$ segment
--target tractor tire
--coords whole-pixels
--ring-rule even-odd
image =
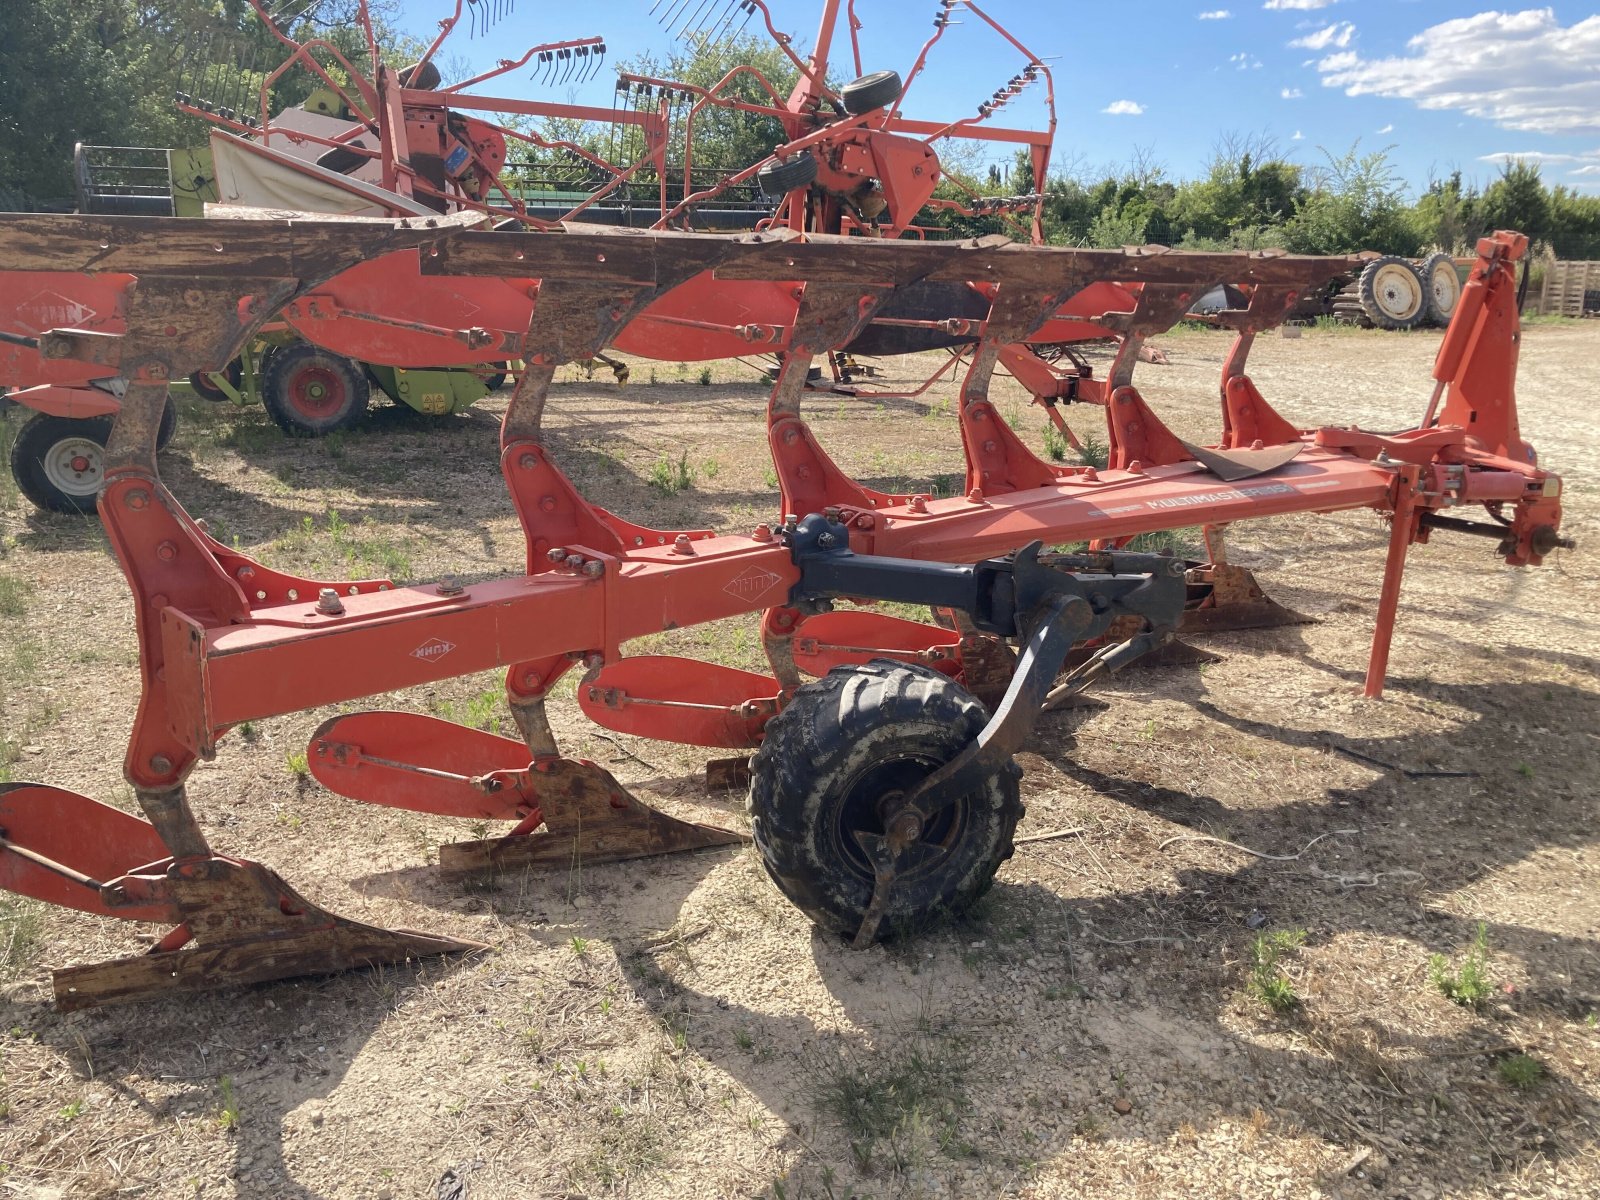
[[[72,418],[39,413],[24,424],[11,451],[10,468],[21,493],[42,510],[79,515],[94,514],[104,472],[104,450],[112,425],[112,417]]]
[[[1452,256],[1441,252],[1431,256],[1424,261],[1420,269],[1420,274],[1424,284],[1427,315],[1429,322],[1442,327],[1449,325],[1459,303],[1462,292],[1462,285]]]
[[[320,437],[352,426],[362,418],[370,400],[370,381],[360,364],[302,341],[277,349],[264,370],[262,390],[264,404],[270,416],[289,435]]]
[[[1420,324],[1427,316],[1426,289],[1422,276],[1410,262],[1396,256],[1385,256],[1369,263],[1363,270],[1359,280],[1359,294],[1362,308],[1376,327],[1391,330],[1409,330]]]
[[[863,666],[835,668],[824,678],[799,688],[790,704],[768,724],[762,745],[753,760],[748,802],[754,842],[767,871],[782,892],[819,927],[849,937],[859,929],[875,889],[875,872],[853,831],[884,832],[880,800],[908,790],[964,749],[986,725],[988,713],[977,699],[948,677],[921,665],[875,660]],[[988,890],[999,867],[1014,851],[1014,832],[1024,810],[1019,793],[1020,769],[1009,761],[977,790],[934,815],[922,840],[941,847],[939,854],[895,880],[879,931],[882,938],[964,911]]]
[[[903,89],[901,76],[895,71],[890,70],[871,73],[843,86],[840,91],[840,97],[846,111],[850,114],[856,116],[890,105],[901,96]]]
[[[215,403],[226,402],[231,398],[211,382],[208,371],[196,371],[190,375],[188,381],[191,387],[200,398]],[[240,359],[234,358],[219,373],[224,375],[229,385],[236,391],[240,388],[243,376],[243,365]]]
[[[757,183],[763,193],[772,197],[782,197],[796,188],[809,186],[816,178],[818,173],[818,163],[808,150],[784,162],[772,161],[763,166],[757,173]]]

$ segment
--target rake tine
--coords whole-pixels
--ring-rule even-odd
[[[565,68],[560,81],[562,86],[566,85],[570,77],[573,63],[571,50],[563,47],[558,53],[558,57],[563,63]]]
[[[659,22],[663,29],[670,31],[671,26],[678,17],[680,10],[686,9],[691,0],[672,0],[671,7],[664,13]]]
[[[748,25],[756,10],[756,6],[753,0],[746,0],[745,7],[745,18],[733,35],[736,37],[740,36]]]
[[[728,0],[718,15],[711,20],[709,26],[712,31],[707,36],[709,40],[714,41],[720,39],[725,32],[725,26],[731,18],[734,7],[739,0]]]
[[[710,8],[716,0],[701,0],[699,5],[690,21],[686,22],[684,28],[679,34],[680,38],[694,38],[700,34],[702,23]]]

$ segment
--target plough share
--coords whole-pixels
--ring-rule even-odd
[[[68,1008],[468,950],[461,940],[363,926],[312,906],[266,866],[214,850],[191,812],[186,777],[239,724],[503,666],[517,740],[414,714],[369,711],[327,721],[307,747],[311,771],[328,789],[356,800],[512,826],[503,836],[441,848],[440,869],[456,875],[617,860],[741,841],[733,832],[676,820],[643,804],[598,764],[562,756],[544,711],[547,694],[569,670],[582,669],[582,709],[612,730],[748,752],[753,840],[777,885],[817,923],[866,944],[934,909],[961,909],[990,885],[1022,812],[1014,756],[1045,706],[1163,645],[1225,597],[1265,603],[1217,551],[1225,526],[1251,517],[1370,508],[1393,522],[1365,692],[1380,694],[1409,546],[1441,530],[1493,535],[1509,565],[1535,565],[1560,545],[1560,478],[1539,467],[1516,416],[1517,270],[1527,239],[1508,232],[1487,238],[1436,362],[1434,395],[1414,430],[1382,434],[1345,427],[1297,429],[1275,411],[1244,370],[1253,338],[1282,321],[1297,297],[1353,261],[1274,254],[1071,250],[990,240],[927,242],[772,231],[734,236],[567,226],[548,231],[484,231],[476,214],[403,219],[309,219],[261,213],[231,221],[0,215],[0,271],[85,272],[118,293],[120,333],[57,329],[24,340],[47,361],[90,364],[125,381],[98,512],[133,593],[144,684],[124,766],[146,820],[42,783],[0,789],[0,886],[52,903],[172,927],[148,955],[55,972],[56,1002]],[[160,482],[154,448],[169,379],[227,363],[260,322],[285,309],[409,313],[419,290],[373,287],[374,279],[412,279],[479,303],[433,312],[490,312],[506,295],[520,295],[521,331],[426,329],[488,359],[526,360],[500,433],[502,473],[526,538],[526,573],[472,584],[306,579],[283,574],[211,538]],[[721,297],[743,289],[769,298],[761,336],[783,352],[766,414],[781,503],[772,522],[740,533],[642,528],[581,497],[543,445],[540,421],[556,368],[625,341],[629,327],[664,312],[717,325]],[[850,479],[827,454],[802,415],[810,364],[851,341],[906,294],[958,288],[984,298],[981,316],[949,314],[974,341],[956,405],[967,469],[960,496],[885,495]],[[1102,469],[1044,463],[1008,428],[988,394],[1007,347],[1042,342],[1045,328],[1087,324],[1116,333],[1118,352],[1105,380],[1081,376],[1053,399],[1102,407],[1111,462]],[[1221,378],[1221,430],[1213,446],[1190,445],[1169,432],[1132,382],[1141,343],[1184,317],[1197,295],[1225,282],[1248,302],[1215,318],[1237,334]],[[770,676],[678,659],[623,656],[628,641],[660,630],[759,613]],[[1203,524],[1217,561],[1204,568],[1120,547],[1176,522]],[[840,601],[926,603],[945,618],[931,625],[835,606]]]

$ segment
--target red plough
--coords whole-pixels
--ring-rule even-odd
[[[358,713],[322,725],[307,751],[317,779],[353,799],[508,824],[504,836],[442,848],[441,867],[459,874],[622,859],[739,840],[653,811],[596,764],[563,757],[545,715],[545,697],[566,672],[581,666],[583,711],[610,727],[724,748],[760,747],[750,765],[753,836],[774,881],[816,922],[865,944],[934,909],[961,909],[985,889],[1010,849],[1021,806],[1013,758],[1044,706],[1170,642],[1186,613],[1240,583],[1225,571],[1198,579],[1177,559],[1116,549],[1137,534],[1197,521],[1212,531],[1258,516],[1371,508],[1390,516],[1393,532],[1365,690],[1380,694],[1408,548],[1439,530],[1495,536],[1508,564],[1536,565],[1562,541],[1559,478],[1542,469],[1518,428],[1514,395],[1520,234],[1488,237],[1435,367],[1436,395],[1415,430],[1397,434],[1290,427],[1244,373],[1253,336],[1279,322],[1296,294],[1347,268],[1350,260],[1275,255],[1070,250],[992,241],[928,242],[770,233],[735,237],[570,227],[548,232],[480,232],[467,215],[419,219],[202,221],[0,216],[0,271],[74,271],[125,281],[119,337],[55,329],[32,344],[44,358],[96,364],[128,382],[98,510],[134,596],[144,688],[124,767],[149,824],[44,785],[13,786],[0,797],[0,868],[13,891],[173,928],[150,955],[56,973],[57,1002],[69,1007],[461,950],[463,942],[361,926],[310,906],[266,867],[215,852],[192,817],[185,779],[239,724],[502,666],[519,741],[494,737],[410,713]],[[525,574],[468,585],[294,579],[213,541],[161,484],[153,453],[167,378],[226,361],[261,320],[314,299],[386,306],[371,278],[391,271],[469,296],[524,289],[507,267],[539,282],[521,332],[499,331],[496,356],[527,361],[501,430],[501,466],[528,545]],[[738,289],[787,299],[770,314],[784,357],[768,403],[769,440],[781,496],[773,522],[736,534],[637,527],[582,498],[542,445],[541,418],[556,368],[618,342],[653,311],[694,315],[708,292]],[[966,487],[953,498],[877,493],[844,475],[807,425],[802,409],[810,363],[851,340],[900,295],[940,284],[970,285],[989,298],[959,391]],[[1037,339],[1067,311],[1122,336],[1109,377],[1081,382],[1073,399],[1102,405],[1112,460],[1106,469],[1041,462],[1000,419],[987,392],[1003,348]],[[1243,290],[1249,306],[1217,318],[1239,334],[1224,371],[1219,437],[1205,448],[1180,441],[1163,425],[1132,382],[1140,342],[1181,319],[1192,298],[1222,281]],[[625,644],[647,634],[743,614],[759,614],[770,677],[685,660],[627,659]],[[914,602],[944,613],[953,629],[831,609],[842,600]],[[1089,542],[1085,553],[1042,554],[1042,545]],[[837,669],[808,685],[801,670]]]

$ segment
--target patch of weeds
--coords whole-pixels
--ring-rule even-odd
[[[1275,1012],[1281,1014],[1289,1012],[1299,1005],[1300,1000],[1281,964],[1284,955],[1301,947],[1307,935],[1305,930],[1295,929],[1258,934],[1252,941],[1250,947],[1251,970],[1248,987],[1251,994]]]
[[[230,1076],[222,1076],[219,1081],[219,1089],[221,1097],[221,1105],[217,1118],[218,1128],[225,1132],[232,1132],[238,1130],[240,1119],[240,1112],[233,1082]]]
[[[869,1050],[846,1043],[837,1053],[815,1048],[802,1062],[813,1107],[836,1122],[846,1134],[858,1165],[866,1171],[882,1156],[896,1171],[912,1167],[933,1150],[955,1158],[972,1152],[958,1137],[960,1119],[971,1107],[966,1081],[973,1065],[971,1053],[954,1031],[935,1029],[923,1022],[907,1035],[891,1037]]]
[[[321,528],[314,517],[304,517],[300,527],[279,538],[273,545],[276,555],[297,571],[315,576],[380,577],[401,580],[411,574],[411,561],[401,542],[393,537],[390,526],[381,526],[367,518],[358,527],[343,519],[337,510],[327,509]]]
[[[652,467],[648,477],[649,485],[666,495],[671,495],[690,489],[695,483],[696,470],[689,465],[686,450],[675,464],[668,456],[661,456]]]
[[[697,376],[697,381],[700,386],[711,386],[713,379],[711,366],[707,365],[702,367]]]
[[[42,920],[39,905],[31,900],[0,894],[0,978],[12,978],[28,968],[36,956],[42,935]]]
[[[720,463],[715,459],[709,459],[700,468],[699,472],[701,476],[707,480],[712,480],[716,479],[720,471]]]
[[[1533,779],[1535,772],[1531,765],[1525,762],[1520,762],[1515,769],[1518,774],[1526,779]]]
[[[1472,942],[1459,968],[1451,969],[1450,960],[1443,954],[1433,954],[1429,961],[1429,980],[1449,1000],[1464,1007],[1479,1008],[1492,996],[1493,986],[1487,971],[1488,945],[1486,923],[1479,922]]]
[[[65,1123],[69,1123],[81,1115],[84,1110],[86,1103],[82,1097],[58,1109],[58,1118]]]
[[[20,618],[26,615],[28,598],[31,593],[31,586],[23,579],[8,575],[0,575],[0,617]]]
[[[574,955],[581,959],[586,957],[589,951],[589,940],[576,935],[571,938],[570,945]]]
[[[285,756],[285,768],[291,775],[302,779],[309,776],[309,766],[307,754],[303,751],[287,752]]]
[[[763,483],[770,490],[776,490],[779,485],[779,479],[775,469],[770,463],[763,468]]]
[[[1068,448],[1068,442],[1053,423],[1047,423],[1044,432],[1044,446],[1048,459],[1057,462],[1065,461]]]
[[[236,728],[242,740],[248,743],[257,742],[259,735],[258,729],[252,721],[247,720],[240,723]]]
[[[446,701],[439,703],[435,708],[436,712],[445,719],[471,728],[499,734],[502,728],[501,704],[504,698],[504,691],[495,687],[483,691],[462,704]]]
[[[1080,439],[1081,448],[1079,455],[1083,464],[1100,469],[1107,467],[1109,462],[1109,445],[1104,439],[1090,432]]]
[[[1497,1075],[1508,1086],[1521,1090],[1529,1089],[1541,1082],[1545,1075],[1545,1068],[1539,1060],[1523,1053],[1516,1053],[1501,1059],[1496,1066]]]
[[[604,1191],[608,1194],[629,1194],[631,1184],[665,1161],[665,1140],[662,1124],[652,1113],[613,1104],[590,1117],[588,1125],[594,1132],[594,1140],[582,1155],[568,1164],[568,1183],[589,1192]]]

